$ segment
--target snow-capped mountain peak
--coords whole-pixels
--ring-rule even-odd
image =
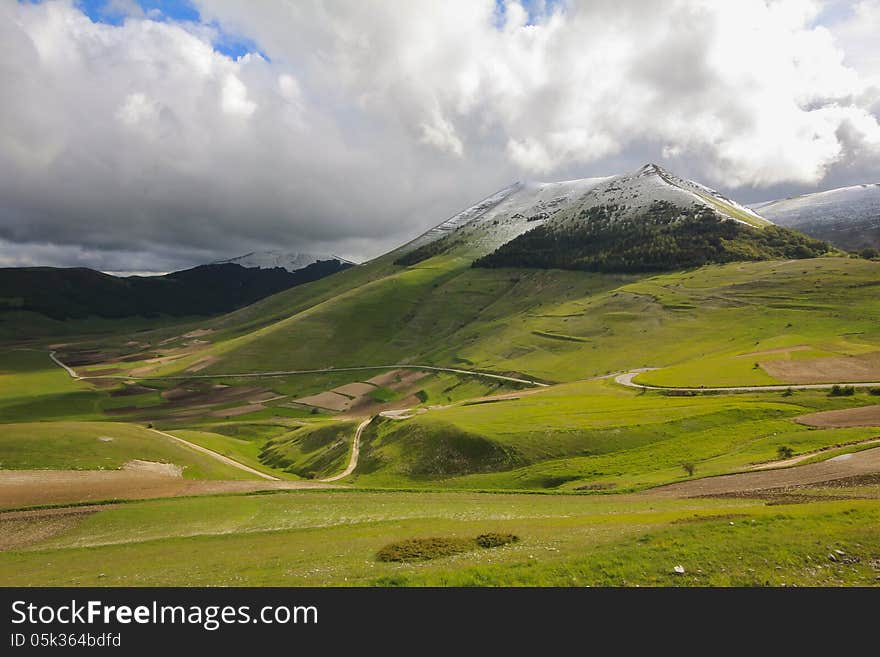
[[[655,202],[664,202],[685,209],[697,206],[709,207],[724,219],[735,221],[759,228],[771,223],[754,211],[724,196],[715,190],[696,182],[675,175],[655,163],[645,165],[634,173],[615,176],[592,188],[579,203],[575,204],[553,221],[560,224],[570,224],[577,221],[592,209],[600,206],[613,207],[612,215],[619,219],[632,219],[644,215]]]
[[[291,272],[295,272],[319,261],[335,260],[345,264],[356,264],[350,261],[335,255],[329,255],[293,252],[287,252],[275,250],[269,250],[249,253],[229,259],[216,261],[211,264],[237,264],[243,267],[264,269],[281,268]]]
[[[843,249],[856,250],[872,247],[880,249],[880,184],[862,184],[761,203],[753,205],[763,215],[782,226],[794,228],[819,239],[824,239]]]

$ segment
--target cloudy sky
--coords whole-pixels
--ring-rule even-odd
[[[380,254],[516,179],[557,180],[627,172],[651,160],[749,202],[880,179],[880,0],[665,0],[443,0],[0,0],[0,265],[89,266],[105,270],[166,271],[264,248],[330,252],[360,260]]]

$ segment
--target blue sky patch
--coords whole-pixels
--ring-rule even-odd
[[[217,37],[212,45],[216,51],[231,58],[236,59],[248,53],[259,53],[264,59],[269,59],[258,47],[254,41],[243,36],[226,32],[218,23],[203,21],[199,12],[192,3],[186,0],[133,0],[132,3],[140,7],[148,18],[156,21],[176,23],[186,22],[201,23],[211,26],[217,33]],[[127,15],[123,2],[116,3],[106,0],[76,0],[75,5],[94,22],[118,26],[123,23]],[[23,3],[38,4],[43,0],[18,0]]]
[[[552,13],[561,4],[563,0],[519,0],[528,14],[528,18],[527,25],[533,25],[540,22],[541,18]],[[500,28],[505,22],[508,0],[495,0],[495,25]]]

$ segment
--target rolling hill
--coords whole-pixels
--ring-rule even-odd
[[[812,237],[827,241],[842,249],[857,251],[869,248],[880,249],[880,184],[864,184],[773,201],[753,205],[761,214],[779,225],[796,229]]]
[[[247,268],[234,264],[205,265],[160,276],[137,276],[119,277],[84,268],[25,267],[0,269],[0,311],[31,311],[56,319],[84,318],[92,316],[105,318],[210,315],[227,312],[294,286],[319,279],[347,268],[349,264],[331,260],[315,262],[293,273],[281,268],[267,269]]]

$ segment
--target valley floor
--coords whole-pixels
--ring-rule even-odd
[[[155,585],[625,585],[876,585],[880,581],[880,398],[875,264],[842,259],[733,265],[637,279],[572,272],[471,271],[442,257],[402,270],[345,271],[354,288],[330,298],[326,280],[207,323],[0,344],[0,585]],[[415,560],[387,561],[402,546],[419,546]],[[373,339],[358,329],[340,339],[333,327],[369,324]],[[783,296],[778,280],[797,287],[798,299]]]

